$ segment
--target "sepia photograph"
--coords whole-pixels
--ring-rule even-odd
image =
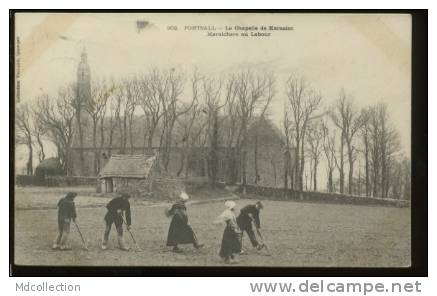
[[[142,267],[226,267],[353,268],[409,268],[412,263],[411,181],[412,113],[412,15],[405,13],[296,13],[191,12],[187,13],[147,12],[35,12],[15,12],[12,38],[13,50],[14,131],[13,222],[13,263],[17,266]]]

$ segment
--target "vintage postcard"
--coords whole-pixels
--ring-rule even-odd
[[[411,76],[412,20],[410,14],[212,13],[140,13],[16,12],[14,22],[13,48],[14,52],[15,138],[14,264],[30,266],[157,266],[302,267],[409,267],[411,263]]]

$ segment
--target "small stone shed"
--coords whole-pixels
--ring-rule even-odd
[[[99,178],[101,186],[101,191],[104,193],[110,193],[120,191],[127,192],[133,195],[144,195],[147,193],[152,191],[152,184],[153,182],[156,159],[156,155],[112,155],[109,160],[99,173]]]

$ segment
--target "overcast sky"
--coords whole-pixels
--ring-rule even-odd
[[[277,94],[270,112],[275,122],[280,122],[284,97],[283,83],[290,74],[303,77],[322,93],[324,104],[327,105],[336,99],[341,88],[353,97],[358,107],[374,104],[380,101],[387,103],[392,122],[396,125],[401,136],[404,152],[410,153],[411,45],[411,19],[409,15],[338,15],[316,14],[100,14],[53,15],[30,14],[16,14],[16,35],[19,39],[20,51],[20,70],[21,100],[29,100],[44,92],[53,93],[60,87],[75,80],[76,71],[81,51],[86,48],[93,78],[119,77],[146,71],[152,66],[165,67],[180,67],[190,72],[195,66],[205,74],[218,75],[250,66],[263,70],[273,71],[277,79]],[[217,28],[228,26],[293,26],[293,31],[274,31],[270,37],[208,37],[205,31],[184,30],[184,26],[213,25]],[[146,21],[153,24],[138,32],[137,20]],[[166,26],[178,26],[178,31],[168,31]]]

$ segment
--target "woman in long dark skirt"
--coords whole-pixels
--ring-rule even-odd
[[[204,245],[198,243],[196,235],[191,227],[188,222],[187,209],[184,203],[189,199],[188,195],[183,191],[180,196],[179,195],[180,200],[172,205],[171,209],[166,212],[167,216],[173,216],[169,229],[168,234],[167,242],[167,246],[172,246],[174,252],[183,252],[177,245],[184,244],[193,244],[196,249],[200,248]]]
[[[226,224],[223,235],[220,251],[219,253],[220,257],[224,259],[225,263],[231,264],[238,262],[235,257],[241,250],[241,246],[240,242],[241,232],[237,224],[235,215],[234,211],[236,204],[234,201],[226,201],[225,204],[226,209],[214,222],[215,224],[222,223]]]

